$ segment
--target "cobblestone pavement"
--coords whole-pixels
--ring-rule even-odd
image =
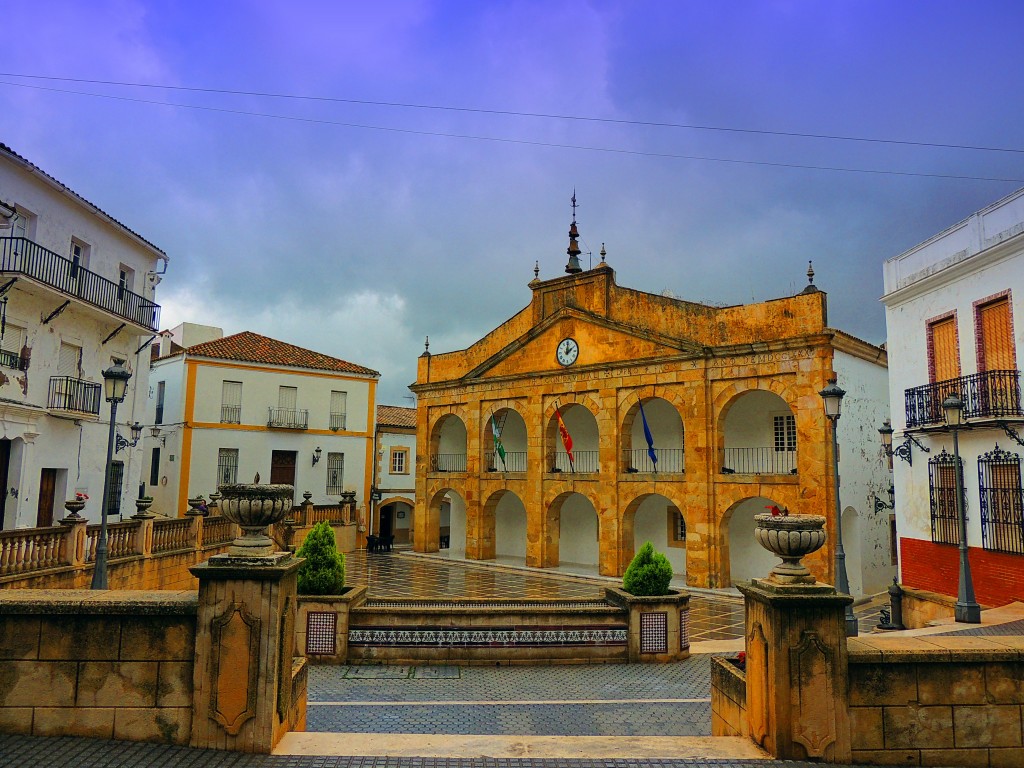
[[[286,756],[266,756],[149,744],[62,737],[46,738],[6,735],[0,735],[0,768],[53,768],[58,765],[73,768],[693,768],[818,768],[820,763],[793,762],[766,760],[694,760],[578,759],[428,758]],[[853,768],[835,764],[832,768]]]

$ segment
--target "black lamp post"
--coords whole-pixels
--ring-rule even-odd
[[[833,451],[836,544],[835,553],[836,585],[839,593],[850,594],[842,537],[840,490],[838,458],[837,424],[841,414],[841,402],[846,393],[837,384],[835,379],[831,379],[826,387],[819,393],[824,401],[825,413],[831,424]],[[846,605],[845,614],[846,636],[858,636],[858,624],[851,603]]]
[[[943,415],[947,426],[952,432],[953,442],[955,485],[955,500],[959,531],[959,576],[958,599],[955,605],[954,614],[956,622],[971,623],[981,623],[981,609],[975,598],[968,554],[966,521],[964,507],[962,476],[958,442],[958,431],[963,425],[963,402],[956,394],[952,394],[942,402]]]
[[[105,398],[111,405],[110,421],[101,512],[101,526],[99,542],[97,546],[91,590],[108,589],[107,558],[107,522],[111,475],[115,438],[117,405],[125,399],[127,384],[132,375],[117,361],[109,368],[103,371]]]

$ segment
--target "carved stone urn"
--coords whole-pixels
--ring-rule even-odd
[[[273,541],[266,532],[269,527],[283,519],[291,509],[294,492],[294,486],[281,484],[232,484],[219,486],[219,490],[222,495],[220,502],[221,515],[240,526],[243,532],[241,537],[234,539],[227,555],[234,557],[263,557],[273,554]]]
[[[826,533],[824,529],[825,517],[817,515],[804,515],[774,516],[768,513],[755,515],[755,537],[759,544],[780,558],[782,562],[776,565],[768,576],[771,581],[782,584],[812,584],[816,581],[808,569],[801,561],[802,557],[819,549],[826,541]]]

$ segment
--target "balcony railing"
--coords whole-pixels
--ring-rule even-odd
[[[564,452],[556,452],[554,458],[553,471],[558,472],[595,473],[599,471],[599,451],[593,451],[573,450],[573,462],[570,463],[568,455]]]
[[[26,238],[0,237],[0,272],[20,274],[38,281],[64,294],[72,296],[143,328],[154,331],[159,327],[159,305],[77,264],[71,260],[49,250]]]
[[[331,413],[329,419],[329,429],[333,431],[346,430],[346,413]]]
[[[230,424],[240,424],[241,405],[222,405],[221,408],[220,422]]]
[[[4,350],[0,350],[0,366],[21,371],[28,370],[29,359],[16,353]]]
[[[772,474],[777,475],[796,474],[796,451],[778,451],[771,447],[753,447],[751,448],[725,448],[725,462],[722,469],[722,474]]]
[[[466,472],[466,454],[436,454],[431,457],[431,470],[437,472]]]
[[[506,451],[504,459],[496,452],[492,451],[487,453],[487,471],[494,472],[525,472],[527,465],[527,451]]]
[[[48,400],[48,409],[99,415],[100,407],[102,386],[100,384],[70,377],[50,377]]]
[[[309,413],[307,409],[290,409],[269,407],[268,427],[288,429],[308,429],[308,415]]]
[[[964,401],[963,414],[965,418],[997,418],[1024,415],[1021,406],[1020,372],[1016,370],[997,370],[960,377],[905,390],[906,420],[907,427],[916,427],[943,423],[942,402],[953,393]]]
[[[684,449],[653,449],[657,462],[653,462],[647,448],[635,448],[625,451],[624,460],[627,472],[648,473],[682,473],[684,469]]]

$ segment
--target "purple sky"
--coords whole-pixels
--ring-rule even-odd
[[[158,292],[165,327],[184,320],[223,326],[226,334],[249,329],[381,370],[381,401],[402,405],[427,333],[434,353],[465,347],[527,304],[535,259],[544,279],[562,274],[573,187],[584,250],[606,248],[620,284],[697,301],[738,304],[800,291],[809,258],[829,299],[830,323],[873,342],[884,341],[881,262],[1024,184],[812,170],[656,156],[652,154],[1024,180],[1024,120],[1018,73],[1024,71],[1023,6],[1017,2],[611,2],[195,2],[93,1],[18,3],[7,10],[0,76],[0,139],[167,251],[172,265]],[[15,77],[10,73],[360,100],[1016,149],[992,152],[332,102],[124,87]],[[281,119],[79,95],[65,90],[299,118]],[[486,136],[535,144],[470,140],[423,133]],[[536,144],[575,145],[641,153],[592,151]]]

